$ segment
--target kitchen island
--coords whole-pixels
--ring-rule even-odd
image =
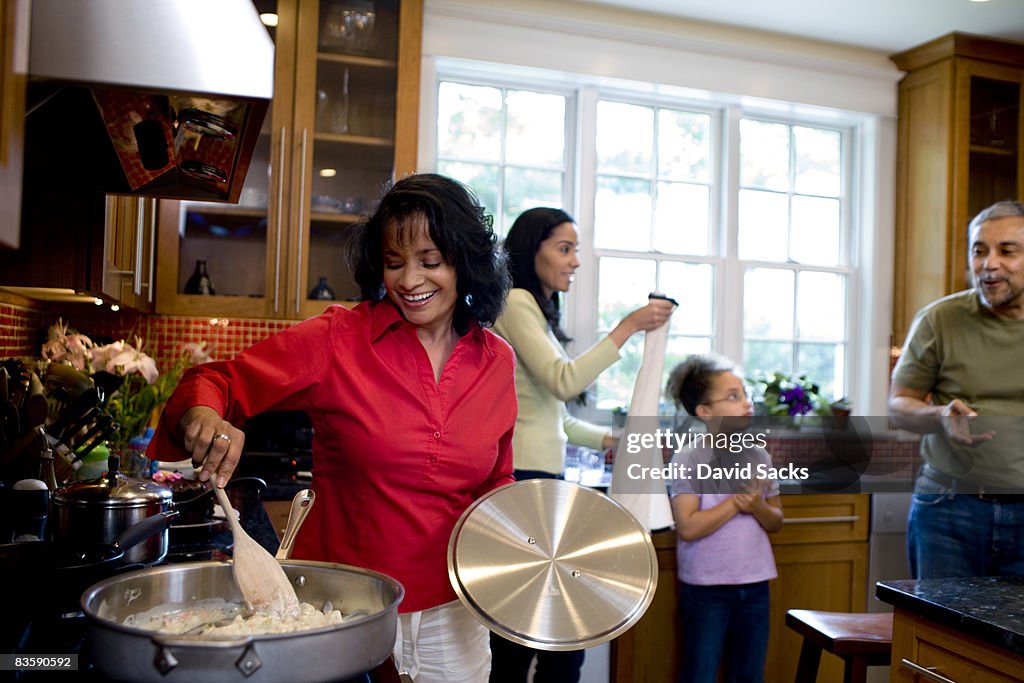
[[[876,584],[876,597],[894,606],[892,681],[935,681],[1010,682],[1024,680],[1024,577],[979,577],[940,579],[888,581]]]

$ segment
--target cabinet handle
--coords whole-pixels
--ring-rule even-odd
[[[136,232],[135,255],[133,263],[135,272],[133,278],[133,292],[135,296],[141,296],[142,285],[141,270],[144,253],[144,237],[146,213],[146,200],[141,197],[137,199],[136,214]]]
[[[295,313],[299,315],[301,306],[302,288],[301,280],[302,270],[303,248],[306,195],[305,189],[306,185],[306,166],[308,129],[303,127],[301,138],[301,154],[300,158],[301,166],[299,194],[300,198],[298,227],[299,231],[298,238],[296,269]]]
[[[279,310],[280,279],[282,226],[283,214],[285,210],[283,203],[286,140],[287,128],[282,126],[280,133],[279,142],[279,164],[277,182],[275,256],[274,277],[274,313],[277,314]]]
[[[811,517],[789,518],[784,518],[784,524],[817,524],[843,522],[854,522],[859,521],[860,515],[847,515],[845,516],[829,516]]]
[[[900,664],[906,668],[923,677],[938,683],[957,683],[952,679],[948,678],[936,672],[934,667],[924,667],[903,657]]]
[[[154,303],[155,294],[154,277],[155,279],[156,259],[157,221],[157,200],[153,199],[147,199],[149,210],[150,246],[150,257],[149,268],[146,287],[148,288],[147,299],[150,304]]]

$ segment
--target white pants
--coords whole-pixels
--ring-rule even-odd
[[[461,602],[457,600],[427,610],[399,615],[394,656],[399,671],[406,673],[417,683],[487,683],[489,675],[491,660],[488,629],[473,617]]]

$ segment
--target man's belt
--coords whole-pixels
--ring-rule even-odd
[[[939,471],[931,465],[926,464],[922,467],[921,474],[932,481],[952,490],[956,494],[974,496],[981,500],[992,502],[1009,503],[1017,503],[1024,502],[1024,489],[1017,489],[984,485],[965,481]]]

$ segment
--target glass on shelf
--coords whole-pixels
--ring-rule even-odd
[[[322,51],[338,51],[344,53],[366,53],[373,47],[373,40],[376,22],[376,13],[373,0],[335,0],[326,4],[321,13],[319,47]]]

